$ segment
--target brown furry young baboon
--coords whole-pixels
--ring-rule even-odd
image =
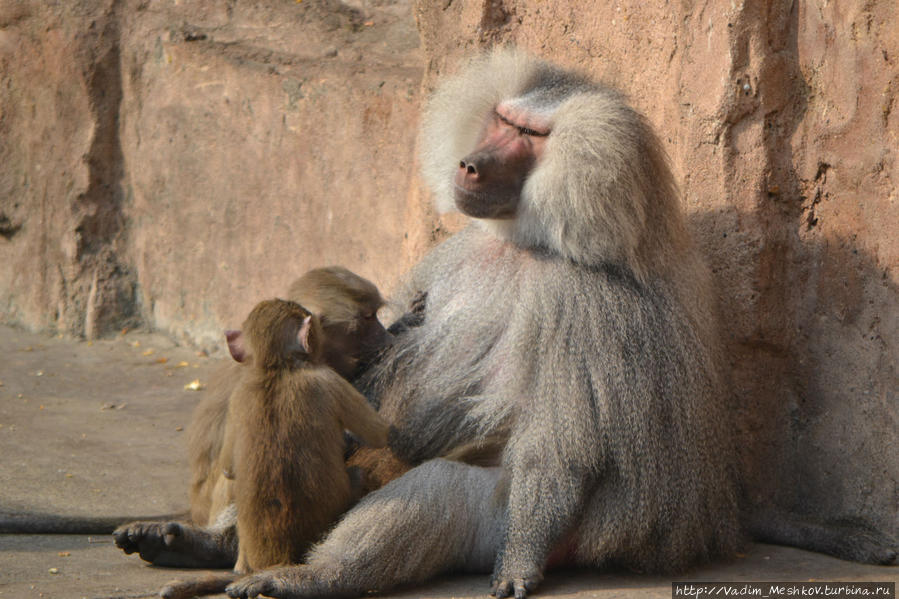
[[[0,534],[87,534],[114,533],[118,545],[129,553],[139,551],[142,558],[157,565],[188,567],[232,567],[236,558],[235,512],[232,508],[232,482],[224,477],[219,462],[228,412],[228,400],[240,377],[241,368],[230,358],[214,374],[203,399],[195,410],[187,435],[191,476],[189,513],[141,517],[117,516],[76,517],[0,508]],[[385,302],[374,284],[343,267],[332,266],[309,270],[290,285],[287,298],[306,306],[320,317],[324,334],[324,360],[347,380],[354,380],[388,342],[390,336],[375,315]],[[376,454],[393,461],[388,452]]]
[[[227,430],[223,454],[233,459],[239,550],[235,571],[246,572],[273,565],[299,562],[311,544],[348,508],[352,497],[350,481],[344,465],[344,428],[351,431],[372,447],[386,446],[388,427],[360,393],[322,361],[322,332],[318,319],[297,303],[283,300],[268,300],[256,305],[240,331],[228,332],[228,346],[236,362],[249,362],[239,386],[231,397]]]
[[[742,539],[719,336],[706,269],[686,229],[674,181],[660,144],[648,123],[612,89],[518,52],[499,50],[479,58],[439,86],[425,112],[420,143],[424,175],[441,210],[457,209],[475,220],[473,224],[432,251],[414,268],[400,301],[425,298],[422,315],[403,331],[371,374],[383,414],[398,429],[389,441],[400,457],[420,465],[366,497],[307,555],[306,564],[261,572],[237,581],[227,589],[231,597],[298,597],[359,595],[370,589],[384,590],[450,571],[491,572],[494,595],[523,597],[537,587],[549,562],[624,568],[645,572],[674,572],[716,557],[733,555]],[[484,468],[432,458],[480,439],[506,438],[500,467]]]
[[[237,556],[236,513],[234,506],[234,481],[224,475],[223,448],[228,417],[230,396],[239,383],[244,367],[229,358],[212,379],[206,396],[196,408],[188,433],[188,451],[191,473],[190,498],[192,523],[156,520],[131,522],[114,531],[116,544],[127,553],[138,552],[143,559],[157,565],[185,567],[233,567]],[[385,301],[374,284],[342,267],[332,266],[309,270],[290,285],[287,296],[319,316],[322,328],[322,354],[325,362],[349,380],[355,377],[387,343],[390,338],[376,315]]]

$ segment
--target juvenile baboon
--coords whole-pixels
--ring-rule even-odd
[[[317,318],[293,301],[269,300],[256,305],[240,331],[228,333],[228,346],[237,362],[251,362],[229,403],[229,428],[223,451],[233,456],[239,549],[236,571],[247,572],[270,566],[298,562],[317,538],[350,506],[351,486],[344,464],[344,429],[350,430],[372,448],[386,445],[388,428],[362,395],[322,360],[322,332]]]
[[[225,476],[222,449],[224,443],[230,395],[237,386],[243,369],[238,363],[228,360],[212,379],[206,396],[196,408],[188,433],[188,450],[191,472],[190,498],[192,522],[136,521],[121,527],[114,532],[116,544],[127,553],[138,552],[142,559],[158,565],[189,567],[233,567],[237,556],[236,511],[233,507],[234,481]],[[306,307],[320,318],[324,361],[343,376],[352,380],[388,342],[389,336],[376,316],[384,301],[376,286],[367,280],[342,267],[333,266],[309,270],[289,286],[287,298]],[[370,467],[392,459],[388,450],[378,450],[379,459],[360,465]]]
[[[0,506],[0,534],[88,534],[115,533],[117,544],[129,553],[139,551],[142,558],[159,565],[190,567],[232,567],[236,556],[236,540],[234,536],[235,512],[229,508],[232,499],[230,483],[217,466],[223,441],[229,398],[239,379],[241,367],[232,360],[224,361],[212,377],[204,398],[196,408],[187,435],[191,476],[189,513],[148,516],[66,516]],[[310,270],[291,284],[287,298],[306,306],[320,317],[324,334],[325,362],[351,381],[363,370],[390,337],[376,316],[384,301],[376,285],[342,267],[332,266]],[[386,450],[378,454],[388,461],[393,459]]]
[[[305,564],[251,575],[228,587],[231,597],[298,597],[363,594],[368,589],[384,590],[452,570],[491,572],[493,595],[523,597],[538,586],[548,562],[626,568],[644,572],[675,572],[716,556],[732,556],[741,541],[737,496],[718,331],[705,268],[684,224],[675,184],[659,142],[646,121],[609,88],[515,51],[498,50],[477,60],[437,89],[425,113],[420,144],[424,175],[441,210],[459,209],[475,222],[430,252],[413,270],[401,302],[424,296],[424,316],[401,333],[375,371],[381,413],[398,429],[389,441],[403,459],[422,464],[363,499],[308,556]],[[508,439],[500,468],[481,468],[431,458],[490,435]]]

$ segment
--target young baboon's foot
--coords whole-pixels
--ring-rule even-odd
[[[127,554],[138,552],[141,558],[151,563],[165,548],[163,528],[167,523],[163,522],[143,521],[137,521],[120,526],[113,533],[115,544]]]
[[[509,575],[495,574],[491,580],[492,588],[491,594],[498,599],[502,599],[514,596],[515,599],[523,599],[536,590],[543,578],[539,571],[530,575],[517,576]]]
[[[162,522],[140,521],[124,525],[113,532],[116,545],[128,554],[137,552],[142,559],[157,566],[211,568],[229,568],[233,566],[236,551],[231,547],[233,534],[210,532],[204,529],[176,522]]]

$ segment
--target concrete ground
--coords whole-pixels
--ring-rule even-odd
[[[205,391],[186,389],[195,381],[205,384],[216,360],[175,344],[160,335],[128,332],[112,339],[88,343],[47,337],[0,325],[0,509],[30,509],[63,514],[140,516],[181,511],[187,508],[187,475],[184,432],[192,410]],[[169,579],[198,576],[206,572],[147,567],[137,556],[126,556],[105,536],[69,535],[0,535],[0,598],[46,598],[135,599],[154,596]],[[730,581],[897,581],[899,568],[864,566],[790,548],[754,544],[736,561],[701,568],[677,580]],[[610,598],[670,598],[672,578],[567,571],[549,573],[538,595],[542,597]],[[391,597],[485,597],[488,591],[487,575],[446,577],[426,586],[403,590]]]

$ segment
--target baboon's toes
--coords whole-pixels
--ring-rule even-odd
[[[184,531],[180,523],[176,522],[169,522],[164,525],[162,533],[165,545],[170,547],[176,544],[178,540],[183,536]]]
[[[128,554],[140,552],[143,559],[145,552],[158,551],[161,541],[158,528],[159,524],[155,522],[133,522],[120,527],[113,532],[114,541],[116,545]]]
[[[269,595],[272,591],[272,579],[268,576],[264,574],[248,576],[229,585],[226,589],[228,596],[234,599],[252,599],[260,595]]]

